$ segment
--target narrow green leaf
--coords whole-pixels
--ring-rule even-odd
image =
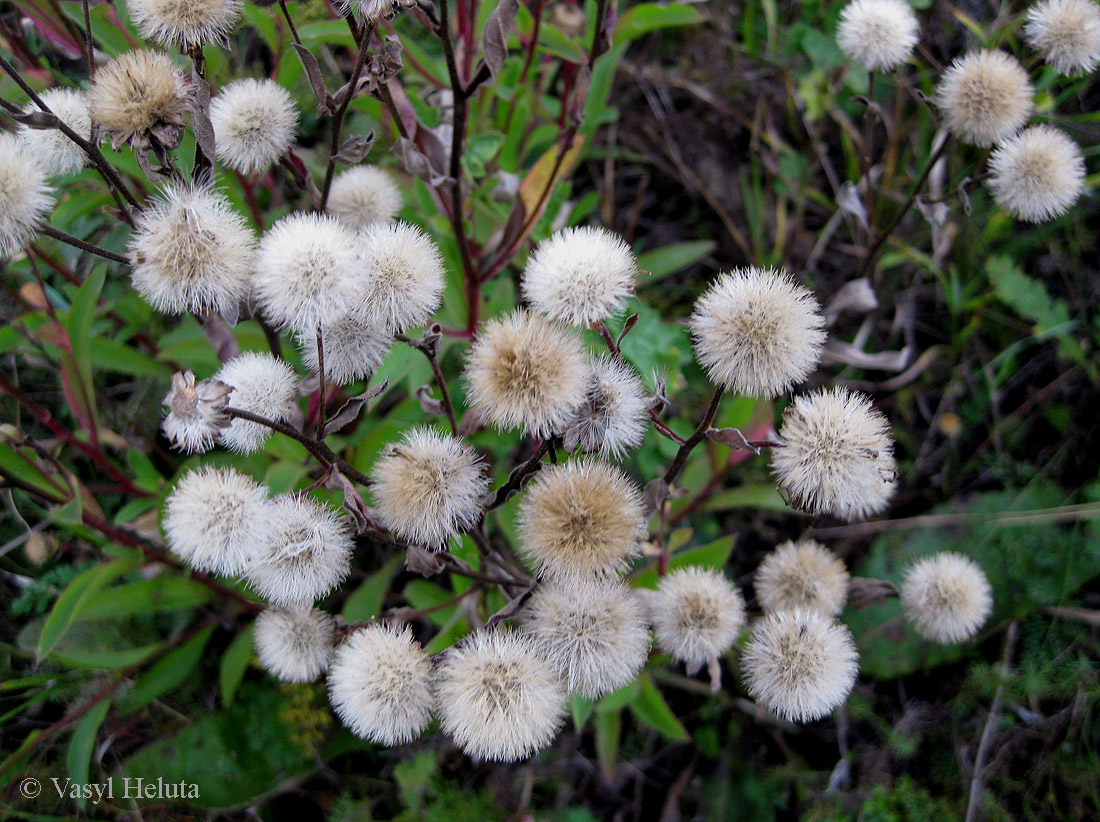
[[[677,718],[647,672],[638,677],[640,686],[638,697],[630,703],[629,707],[639,722],[655,730],[667,739],[674,742],[683,742],[690,739],[686,730]]]
[[[253,653],[253,635],[254,625],[250,625],[247,629],[239,633],[230,643],[222,657],[219,674],[219,681],[223,704],[227,707],[231,704],[237,690],[242,682]]]
[[[129,713],[137,710],[173,690],[187,680],[200,661],[204,650],[215,626],[211,625],[206,628],[156,662],[137,682],[126,698],[123,708],[124,712]]]
[[[37,650],[38,661],[44,660],[57,645],[89,602],[92,595],[118,577],[140,564],[136,559],[118,559],[92,568],[73,579],[60,595],[42,629]]]
[[[591,714],[595,703],[591,700],[583,697],[577,694],[571,696],[570,707],[575,730],[579,731],[582,730],[588,718]]]
[[[621,711],[609,711],[597,712],[593,718],[597,756],[602,771],[605,777],[610,777],[618,758],[618,752],[621,733]]]
[[[348,623],[367,620],[380,613],[385,594],[395,574],[403,561],[403,556],[394,556],[385,563],[382,568],[372,574],[345,600],[342,615]]]
[[[80,613],[76,616],[77,620],[99,619],[142,613],[190,609],[206,603],[214,596],[211,589],[193,580],[175,576],[161,576],[108,588],[90,593]]]
[[[111,702],[110,698],[103,698],[93,708],[80,719],[75,728],[67,753],[67,767],[69,775],[74,783],[85,784],[90,782],[90,765],[97,733],[110,707]],[[77,802],[82,808],[86,802],[82,797]]]
[[[613,31],[612,42],[619,45],[650,32],[674,27],[697,24],[705,20],[700,12],[693,7],[685,4],[674,3],[666,5],[659,5],[655,3],[642,3],[631,8],[619,17]]]
[[[710,240],[703,240],[674,244],[642,254],[638,258],[638,266],[641,271],[650,273],[641,275],[639,284],[643,286],[653,283],[692,265],[715,250],[718,244]]]

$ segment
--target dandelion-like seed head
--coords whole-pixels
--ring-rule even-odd
[[[461,646],[450,649],[438,672],[436,684],[439,717],[443,729],[467,755],[478,759],[507,762],[523,759],[548,746],[558,733],[565,715],[566,693],[555,668],[541,657],[534,644],[522,634],[500,631],[482,631],[470,636]]]
[[[286,494],[271,500],[268,517],[263,529],[264,547],[256,558],[246,569],[245,576],[253,590],[262,597],[275,605],[300,607],[309,605],[327,594],[345,579],[349,571],[352,546],[347,521],[330,508],[303,495]]]
[[[269,79],[244,78],[228,83],[211,101],[209,115],[215,134],[215,157],[226,166],[246,176],[263,173],[288,150],[295,140],[298,123],[298,111],[288,92],[276,82]]]
[[[170,183],[138,217],[128,248],[133,267],[132,281],[139,294],[158,310],[174,314],[189,312],[200,313],[211,311],[233,313],[247,297],[255,248],[255,240],[245,221],[222,194],[204,187]]]
[[[414,640],[409,627],[397,628],[386,625],[372,624],[351,634],[337,650],[329,676],[329,700],[342,723],[358,736],[375,743],[390,746],[407,743],[419,737],[430,721],[434,701],[431,689],[431,664],[426,654]]]
[[[912,7],[906,0],[854,0],[842,10],[837,33],[837,44],[849,58],[870,70],[890,70],[906,61],[918,43],[919,35],[918,21]]]
[[[298,410],[296,403],[297,375],[286,362],[267,353],[245,352],[226,362],[215,376],[216,380],[233,387],[228,403],[229,407],[259,415],[276,422],[285,422],[293,417]],[[260,423],[237,418],[219,433],[221,442],[233,451],[245,454],[258,450],[271,434],[271,429]]]
[[[921,636],[938,643],[949,644],[963,641],[972,637],[982,627],[992,610],[992,589],[984,573],[976,563],[967,557],[953,552],[945,552],[917,561],[907,571],[901,590],[901,601],[906,618]]]
[[[639,551],[639,541],[646,532],[641,491],[619,468],[598,460],[584,459],[545,467],[528,489],[519,509],[518,522],[523,551],[537,566],[540,576],[588,576],[609,577],[624,569]]]
[[[47,185],[44,168],[34,157],[26,152],[18,136],[3,132],[0,136],[0,259],[8,257],[25,247],[35,235],[53,207],[54,199]]]
[[[1085,177],[1085,162],[1080,149],[1075,141],[1059,129],[1045,125],[1032,126],[996,147],[989,160],[990,176],[988,185],[996,202],[1010,214],[1019,219],[1036,223],[1051,220],[1066,213],[1083,192]]]
[[[189,88],[183,74],[166,54],[149,50],[137,50],[124,53],[96,70],[94,80],[87,94],[91,119],[110,132],[115,148],[129,142],[139,149],[148,149],[153,138],[168,150],[178,147],[184,132],[185,124],[183,113],[187,106]]]
[[[1033,109],[1034,90],[1023,67],[1016,58],[1002,51],[982,50],[956,59],[943,76],[936,90],[936,101],[952,134],[965,142],[979,146],[988,146],[1011,137],[1024,126]]]
[[[178,46],[186,48],[224,40],[236,27],[240,17],[243,0],[129,0],[127,7],[128,13],[144,38],[165,46]]]
[[[241,575],[264,548],[263,534],[269,511],[266,489],[247,476],[227,467],[216,468],[204,466],[184,475],[166,500],[162,524],[169,547],[174,554],[196,570],[234,577]]]
[[[1092,72],[1100,61],[1100,7],[1092,0],[1047,0],[1029,7],[1027,15],[1027,23],[1024,28],[1024,36],[1030,46],[1043,54],[1046,61],[1060,73],[1064,75]]]
[[[646,661],[651,640],[646,611],[630,588],[621,584],[587,580],[578,584],[573,581],[550,580],[541,584],[526,605],[523,629],[533,641],[540,656],[555,666],[569,691],[590,699],[597,699],[628,684],[636,678]]]
[[[638,270],[633,253],[620,237],[604,229],[589,227],[564,229],[541,243],[530,257],[523,275],[522,288],[525,297],[532,307],[553,319],[572,326],[586,327],[616,313],[624,299],[632,293]]]
[[[280,219],[261,239],[252,282],[253,294],[269,320],[280,327],[288,327],[303,334],[316,334],[318,328],[329,327],[345,317],[361,297],[355,235],[333,217],[309,213],[296,213]]]
[[[374,485],[371,492],[379,522],[401,539],[430,549],[442,550],[450,539],[474,524],[482,513],[481,497],[488,490],[489,476],[475,450],[462,439],[440,433],[429,427],[418,427],[407,432],[401,443],[392,445],[376,464],[373,471]]]
[[[639,377],[629,366],[617,363],[605,354],[591,362],[588,388],[581,403],[573,412],[563,434],[563,446],[570,451],[579,445],[585,453],[599,452],[602,456],[620,459],[628,452],[640,445],[644,437],[650,399]]]
[[[828,714],[844,702],[854,685],[858,671],[858,654],[850,632],[845,626],[816,611],[795,610],[771,612],[757,624],[742,654],[742,662],[747,688],[751,696],[766,708],[784,719],[800,722],[814,721]]]
[[[771,466],[793,506],[809,513],[831,513],[848,521],[883,511],[895,489],[896,465],[888,422],[882,414],[874,410],[866,396],[838,388],[798,396],[784,413],[780,432],[781,444],[772,448]]]
[[[366,22],[375,22],[392,16],[398,0],[344,0],[343,7],[347,10],[356,9]],[[400,1],[405,5],[405,0]]]
[[[380,167],[368,165],[360,165],[345,170],[335,177],[332,183],[326,210],[354,231],[362,231],[376,222],[392,222],[402,206],[402,195],[391,174]]]
[[[811,293],[797,284],[783,271],[748,268],[725,273],[715,281],[698,301],[690,321],[697,359],[706,370],[712,382],[724,389],[745,395],[770,398],[786,391],[794,384],[801,382],[816,367],[826,335],[819,305]]]
[[[322,329],[322,346],[326,380],[346,385],[356,380],[369,377],[382,363],[391,347],[393,337],[380,333],[354,315],[349,315]],[[299,332],[296,337],[303,362],[314,374],[319,368],[316,332]]]
[[[254,629],[253,644],[262,667],[281,682],[296,683],[312,682],[328,670],[333,654],[336,638],[335,622],[332,616],[324,611],[308,608],[277,609],[269,607],[256,618]]]
[[[197,382],[192,371],[173,373],[169,392],[162,402],[169,410],[162,427],[165,436],[173,446],[188,453],[202,453],[211,448],[223,429],[231,423],[226,410],[229,395],[233,387],[216,380],[205,380]]]
[[[733,645],[745,623],[745,610],[743,598],[738,588],[719,571],[697,566],[690,566],[672,571],[662,578],[650,605],[658,645],[676,660],[682,662],[689,671],[694,671],[721,655]]]
[[[523,428],[528,435],[544,438],[565,429],[574,410],[584,398],[589,382],[587,360],[578,337],[540,315],[520,309],[505,318],[489,321],[483,325],[469,351],[465,373],[470,404],[482,410],[489,419],[501,428]]]
[[[362,294],[357,311],[363,322],[384,334],[404,333],[414,327],[424,324],[439,306],[444,284],[443,259],[433,241],[419,229],[406,223],[374,222],[359,235],[360,269],[363,273]]]
[[[38,161],[50,175],[67,175],[82,169],[87,161],[87,156],[82,148],[59,129],[34,129],[23,124],[18,131],[23,151]],[[42,100],[57,117],[79,135],[88,140],[92,139],[92,123],[87,99],[83,91],[67,88],[53,88],[43,92],[39,95]],[[39,111],[38,106],[32,103],[25,107],[24,112],[28,114]]]
[[[823,545],[811,539],[804,539],[797,542],[789,541],[782,544],[773,552],[767,555],[756,572],[754,585],[757,597],[764,612],[795,609],[814,610],[831,617],[838,615],[844,608],[848,596],[849,574],[843,562]]]

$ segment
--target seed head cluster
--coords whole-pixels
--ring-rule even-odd
[[[215,157],[227,167],[244,175],[251,176],[264,172],[288,150],[295,140],[298,122],[298,112],[288,92],[280,84],[268,79],[245,78],[230,82],[211,100],[209,116],[215,135]]]
[[[311,608],[268,608],[256,618],[253,636],[253,644],[262,667],[281,681],[291,683],[313,682],[328,670],[333,655],[336,637],[335,621],[329,613]]]
[[[1009,138],[1023,127],[1033,110],[1034,91],[1026,71],[1016,58],[1002,51],[984,50],[971,53],[954,61],[944,74],[936,90],[935,97],[949,131],[962,141],[981,147],[989,146]]]
[[[1092,72],[1100,61],[1100,6],[1093,0],[1046,0],[1028,7],[1024,36],[1030,46],[1043,54],[1048,64],[1063,75]]]
[[[675,660],[684,664],[689,672],[694,672],[732,647],[745,623],[745,608],[741,593],[721,572],[698,566],[691,566],[673,571],[662,578],[650,605],[658,645]]]
[[[1085,162],[1081,151],[1076,142],[1062,131],[1051,126],[1039,125],[1029,128],[1001,143],[989,158],[990,179],[988,185],[996,202],[1010,214],[1019,219],[1036,223],[1051,220],[1066,213],[1083,192],[1085,177]]]
[[[938,643],[949,644],[969,639],[983,626],[992,609],[992,589],[980,566],[959,553],[945,552],[915,562],[907,571],[901,590],[901,601],[906,618],[921,636]]]
[[[756,571],[754,584],[758,601],[765,612],[800,609],[817,611],[829,617],[835,617],[843,610],[848,596],[849,574],[843,562],[823,545],[811,539],[804,539],[797,542],[789,541],[778,546],[775,551],[767,555]]]
[[[919,26],[912,6],[904,0],[854,0],[842,10],[837,33],[837,42],[842,51],[851,59],[870,70],[891,70],[908,59],[919,39]]]

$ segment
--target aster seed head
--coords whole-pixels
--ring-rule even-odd
[[[269,79],[242,78],[228,83],[211,101],[209,115],[215,134],[215,155],[225,166],[246,176],[253,176],[266,171],[291,147],[296,136],[299,113],[290,95],[279,83]]]
[[[335,619],[326,612],[310,608],[268,608],[256,618],[253,636],[253,644],[262,667],[280,681],[290,683],[313,682],[328,670],[333,655],[336,638]]]
[[[347,385],[355,380],[368,378],[380,366],[390,349],[393,340],[392,336],[382,334],[355,315],[348,315],[322,329],[322,346],[326,380],[342,385]],[[303,362],[310,371],[317,373],[320,365],[317,348],[317,332],[297,332],[296,338]]]
[[[33,154],[26,152],[22,140],[14,134],[2,133],[0,137],[0,259],[9,257],[23,248],[36,234],[39,226],[45,221],[54,204],[54,199],[47,185],[44,168]]]
[[[1046,62],[1063,75],[1092,72],[1100,61],[1100,7],[1092,0],[1046,0],[1029,7],[1027,14],[1027,22],[1024,28],[1024,36],[1030,46],[1043,54]]]
[[[225,363],[214,378],[233,388],[228,401],[229,407],[257,414],[275,422],[285,422],[293,418],[298,412],[296,397],[298,382],[296,374],[288,364],[270,354],[261,352],[244,352]],[[272,433],[270,428],[260,423],[238,418],[220,431],[220,440],[227,447],[239,453],[247,454],[258,450]]]
[[[45,168],[48,175],[67,175],[82,169],[87,164],[87,156],[82,148],[59,129],[34,129],[23,124],[18,132],[22,149],[28,156],[33,157]],[[40,98],[57,117],[79,135],[88,140],[92,140],[92,123],[86,94],[76,89],[64,88],[53,88],[40,93]],[[33,103],[24,107],[24,113],[29,114],[41,110]]]
[[[987,183],[997,203],[1014,217],[1030,222],[1044,222],[1065,214],[1083,192],[1085,180],[1085,162],[1081,151],[1076,142],[1061,130],[1047,125],[1038,125],[1027,129],[1001,143],[989,158],[990,177]]]
[[[124,53],[105,65],[98,68],[87,96],[92,120],[110,132],[114,148],[129,143],[139,152],[149,152],[154,140],[168,150],[177,149],[184,134],[185,122],[183,117],[191,91],[181,71],[165,53],[148,50],[137,50]]]
[[[127,11],[144,38],[167,47],[176,46],[187,48],[215,42],[223,42],[236,27],[240,17],[243,0],[128,0]]]
[[[658,645],[693,672],[726,652],[735,642],[745,623],[745,609],[742,594],[720,571],[696,566],[690,566],[672,571],[660,579],[657,591],[649,601]]]
[[[570,451],[579,445],[585,453],[597,452],[601,455],[621,460],[626,453],[640,445],[644,437],[650,399],[640,379],[631,367],[616,362],[605,354],[590,361],[590,373],[588,387],[581,404],[574,410],[563,434],[563,446]]]
[[[983,571],[973,560],[955,552],[944,552],[917,561],[907,570],[901,590],[901,601],[906,618],[921,636],[941,644],[957,643],[972,638],[984,624],[992,610],[992,589]]]
[[[426,322],[439,306],[444,284],[443,258],[434,243],[424,232],[414,226],[400,222],[374,222],[359,234],[359,269],[362,273],[361,296],[356,312],[361,322],[383,334],[404,333]]]
[[[935,98],[950,132],[966,143],[985,147],[1009,138],[1024,126],[1033,109],[1034,90],[1023,67],[1017,59],[1003,51],[983,50],[971,53],[954,61],[944,74],[936,89]]]
[[[165,436],[173,446],[187,453],[202,453],[211,448],[223,429],[231,423],[226,409],[233,387],[217,380],[205,380],[196,382],[194,372],[188,371],[173,373],[169,392],[162,402],[169,410],[162,427]]]
[[[797,609],[814,610],[831,617],[837,615],[843,610],[848,596],[849,574],[843,562],[820,543],[811,539],[803,539],[797,542],[788,541],[778,546],[775,551],[767,555],[757,570],[754,582],[757,598],[765,612]]]
[[[870,70],[891,70],[908,59],[919,40],[919,25],[912,6],[904,0],[854,0],[842,10],[837,33],[837,44],[849,58]]]
[[[334,178],[326,210],[354,231],[361,231],[377,222],[392,222],[402,206],[402,195],[391,174],[379,166],[359,165],[343,171]]]

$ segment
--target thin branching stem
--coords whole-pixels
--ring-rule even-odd
[[[329,196],[340,146],[340,136],[345,118],[351,102],[355,95],[357,86],[364,67],[375,27],[373,23],[367,25],[366,29],[362,36],[357,54],[356,62],[343,100],[333,119],[329,156],[322,188],[319,210],[324,212]]]
[[[39,233],[84,251],[114,262],[130,265],[130,261],[128,258],[73,236],[49,225],[44,225],[39,228]]]
[[[663,475],[664,481],[671,485],[682,471],[692,450],[704,439],[716,415],[723,396],[721,389],[716,388],[709,405],[701,421],[694,431],[681,445],[675,456]]]

